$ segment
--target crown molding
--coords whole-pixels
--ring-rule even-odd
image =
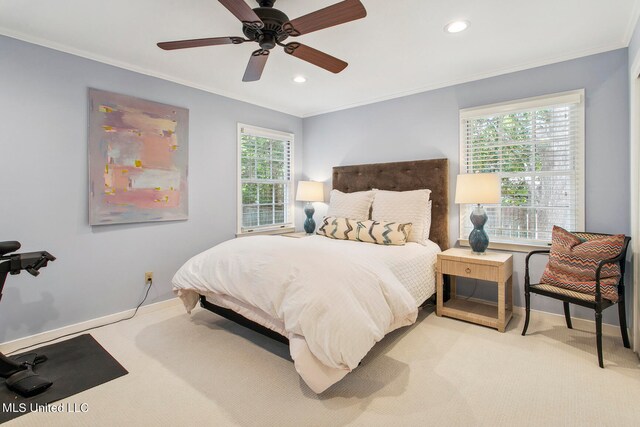
[[[572,52],[535,61],[528,62],[510,67],[503,68],[458,79],[447,80],[428,85],[376,97],[365,98],[355,102],[341,105],[332,108],[305,112],[293,111],[258,102],[220,88],[214,88],[206,86],[184,79],[104,56],[96,54],[44,39],[0,27],[0,34],[9,37],[69,54],[171,82],[206,92],[243,102],[303,119],[394,99],[443,88],[543,66],[571,60],[583,57],[627,47],[629,42],[622,41],[582,50]],[[640,6],[634,10],[635,19],[630,19],[635,23],[640,15]]]
[[[635,1],[632,11],[630,15],[629,20],[627,27],[623,36],[623,41],[624,45],[628,47],[629,45],[639,19],[640,19],[640,2]]]
[[[330,109],[313,111],[302,114],[302,118],[307,118],[315,116],[358,107],[421,93],[443,88],[499,76],[507,74],[526,70],[559,63],[597,54],[615,50],[626,47],[623,42],[617,42],[608,44],[601,46],[578,51],[544,59],[521,64],[516,66],[503,68],[458,79],[448,80],[437,83],[379,97],[370,98],[357,102]]]
[[[65,45],[48,40],[18,32],[0,26],[0,34],[12,38],[86,59],[102,63],[144,75],[157,78],[199,90],[268,109],[301,118],[300,114],[286,109],[278,108],[268,105],[256,102],[247,98],[219,88],[214,88],[206,86],[184,79],[152,70],[122,61]]]

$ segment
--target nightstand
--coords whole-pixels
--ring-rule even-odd
[[[302,238],[314,235],[315,234],[308,234],[305,232],[295,232],[291,233],[287,233],[281,234],[281,236],[295,238]]]
[[[470,249],[452,248],[437,255],[437,315],[450,317],[494,328],[501,332],[505,332],[505,327],[511,318],[513,310],[512,295],[512,276],[513,268],[512,255],[498,252],[487,252],[483,255],[473,254]],[[498,304],[494,305],[456,297],[456,276],[493,282],[497,282],[498,292]],[[449,275],[451,282],[451,299],[445,303],[443,299],[443,275]]]

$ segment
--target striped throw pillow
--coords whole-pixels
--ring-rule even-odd
[[[621,234],[608,236],[582,233],[571,233],[560,227],[554,226],[552,233],[552,242],[549,260],[542,277],[540,283],[554,286],[585,294],[595,295],[595,281],[596,269],[601,261],[619,256],[623,248],[625,236]],[[620,279],[620,270],[619,263],[603,265],[600,276],[601,294],[603,298],[616,302],[618,298],[617,286]]]
[[[412,225],[411,223],[402,223],[385,221],[363,220],[356,220],[347,218],[335,217],[324,217],[322,224],[319,228],[317,234],[335,239],[359,241],[385,245],[404,245],[407,241]]]

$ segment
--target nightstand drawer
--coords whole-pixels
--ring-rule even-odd
[[[441,262],[442,269],[441,274],[446,274],[477,279],[481,280],[494,281],[498,281],[498,268],[495,266],[476,264],[447,260],[443,259]]]

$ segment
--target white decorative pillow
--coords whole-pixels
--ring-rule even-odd
[[[405,223],[365,220],[360,221],[347,218],[333,217],[324,217],[321,226],[316,233],[330,238],[342,240],[352,240],[372,243],[384,245],[404,245],[411,231],[412,223]]]
[[[365,191],[349,193],[344,193],[335,189],[330,192],[330,204],[327,212],[327,216],[355,219],[358,220],[365,220],[369,219],[369,213],[375,192],[371,191]]]
[[[427,211],[424,218],[425,218],[425,222],[423,234],[424,238],[425,241],[429,239],[430,235],[430,230],[432,218],[432,201],[430,200],[429,199]]]
[[[424,245],[429,237],[431,221],[431,202],[429,199],[431,191],[427,189],[400,192],[392,191],[377,191],[373,202],[372,219],[376,221],[394,221],[402,223],[412,223],[412,228],[408,240],[410,242],[416,242]]]

